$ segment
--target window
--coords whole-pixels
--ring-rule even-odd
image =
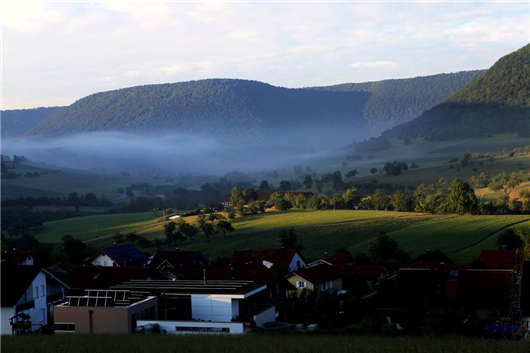
[[[306,288],[306,282],[302,281],[297,281],[297,288]]]
[[[35,298],[36,300],[39,296],[39,290],[38,286],[35,286]]]
[[[41,285],[41,294],[44,298],[46,295],[44,288],[44,285]]]

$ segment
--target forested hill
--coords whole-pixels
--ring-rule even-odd
[[[32,130],[30,134],[58,135],[92,131],[128,131],[171,130],[182,132],[213,131],[217,133],[244,134],[260,134],[263,129],[285,127],[296,130],[318,127],[329,130],[350,128],[365,138],[373,133],[411,119],[451,94],[481,73],[481,71],[464,72],[406,79],[301,89],[290,89],[278,87],[255,81],[224,79],[212,79],[177,83],[140,86],[93,94],[82,99],[49,117]]]
[[[398,126],[384,133],[384,136],[391,137],[422,136],[429,139],[439,140],[460,137],[475,137],[484,136],[495,133],[516,132],[525,136],[530,136],[530,43],[524,47],[500,59],[484,74],[476,78],[463,88],[413,121]]]
[[[21,136],[28,132],[40,123],[44,119],[63,108],[64,107],[39,107],[41,108],[9,110],[0,111],[1,129],[1,138],[9,138]]]
[[[246,134],[258,132],[262,129],[288,127],[296,129],[308,125],[318,125],[349,124],[353,127],[366,127],[361,112],[370,94],[363,92],[337,92],[282,88],[255,81],[224,79],[210,79],[205,80],[166,84],[146,85],[93,94],[80,100],[51,116],[33,129],[32,134],[64,134],[93,131],[132,131],[171,130],[181,132],[214,131],[218,133]]]
[[[485,72],[485,70],[473,70],[454,73],[434,75],[403,79],[392,79],[380,81],[357,83],[346,83],[337,85],[314,88],[317,89],[346,92],[353,91],[369,92],[371,95],[363,109],[363,116],[375,130],[380,132],[404,122],[410,121],[465,86],[476,77]]]

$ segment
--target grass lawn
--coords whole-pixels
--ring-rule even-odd
[[[155,218],[152,212],[144,212],[142,213],[112,214],[108,215],[101,215],[78,217],[44,223],[43,230],[35,236],[40,242],[47,243],[59,243],[64,235],[70,234],[75,238],[82,240],[87,240],[99,237],[112,235],[118,231],[123,232],[131,231],[158,222],[161,218]]]
[[[457,262],[464,263],[470,262],[478,257],[480,250],[487,248],[497,248],[496,244],[492,243],[491,238],[502,229],[530,220],[529,215],[487,216],[456,216],[430,220],[419,225],[415,225],[399,230],[388,233],[389,236],[396,240],[400,247],[414,257],[424,253],[426,249],[435,250],[440,250]],[[350,248],[353,253],[368,251],[373,239],[369,239]]]
[[[179,352],[186,353],[221,353],[244,352],[252,353],[271,352],[280,353],[284,352],[297,353],[347,352],[364,353],[457,353],[495,353],[502,352],[519,353],[528,352],[528,343],[524,341],[494,340],[463,337],[391,337],[327,334],[270,334],[251,334],[240,336],[208,335],[184,335],[180,336],[168,335],[68,335],[42,336],[37,335],[23,336],[2,336],[2,349],[10,353],[75,353],[79,352],[102,353],[153,353]]]

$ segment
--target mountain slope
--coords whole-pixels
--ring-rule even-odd
[[[29,109],[5,110],[0,112],[1,124],[1,138],[10,138],[22,136],[36,126],[43,120],[54,113],[55,113],[64,107],[38,107],[40,108]]]
[[[375,130],[380,132],[404,122],[410,121],[465,86],[472,80],[486,71],[484,70],[473,70],[454,73],[433,75],[404,79],[394,79],[361,83],[348,83],[323,87],[314,87],[317,89],[348,92],[353,91],[369,92],[371,95],[363,110],[364,117]]]
[[[530,133],[530,44],[500,59],[484,74],[476,78],[465,87],[449,97],[445,101],[426,112],[413,121],[398,126],[382,134],[388,137],[394,137],[421,136],[429,139],[438,140],[449,139],[457,137],[478,137],[490,134],[515,132],[527,137]]]
[[[353,126],[364,127],[365,123],[362,117],[362,109],[369,95],[364,92],[333,92],[299,89],[290,89],[273,86],[255,81],[220,79],[206,80],[154,85],[140,86],[93,94],[78,101],[41,122],[31,133],[36,134],[63,134],[93,131],[143,131],[172,130],[182,132],[207,132],[245,134],[258,132],[262,129],[303,126],[312,123],[323,124],[327,121],[349,124]]]
[[[98,93],[83,98],[40,123],[31,133],[48,135],[67,134],[83,132],[117,130],[126,131],[171,130],[183,132],[211,131],[234,134],[261,134],[263,129],[285,128],[298,129],[311,126],[328,130],[347,129],[355,131],[364,138],[383,129],[411,119],[456,91],[483,71],[470,71],[451,74],[445,74],[405,79],[300,89],[288,89],[254,81],[223,79],[215,79],[166,84],[140,86]]]

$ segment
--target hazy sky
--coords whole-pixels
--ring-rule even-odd
[[[500,57],[530,42],[530,2],[456,2],[320,1],[304,2],[292,1],[214,2],[96,1],[71,1],[37,2],[21,0],[2,0],[2,109],[69,104],[91,93],[136,85],[218,77],[254,79],[282,86],[295,87],[407,77],[464,70],[488,68]]]

